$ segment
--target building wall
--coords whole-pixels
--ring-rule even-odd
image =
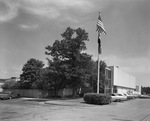
[[[137,92],[141,92],[141,86],[140,85],[136,85],[136,90]]]
[[[133,94],[134,90],[134,89],[122,87],[117,87],[117,93],[126,94],[131,93],[129,94]]]
[[[136,82],[135,77],[134,77],[131,75],[123,71],[117,67],[115,66],[111,66],[109,67],[111,70],[111,81],[112,85],[111,89],[112,87],[112,92],[123,93],[127,93],[127,91],[131,91],[133,92],[135,90],[136,86]],[[114,89],[115,86],[115,91]]]
[[[105,85],[105,93],[111,93],[111,89],[112,85],[111,81],[111,77],[112,73],[111,75],[111,69],[106,67],[105,72],[106,79],[107,83]]]
[[[0,92],[2,92],[3,91],[2,86],[4,83],[5,82],[0,82]]]
[[[136,85],[136,91],[135,89],[134,94],[139,94],[140,96],[141,92],[141,85]]]
[[[121,93],[127,93],[127,89],[125,88],[118,87],[118,92]]]
[[[136,81],[134,76],[133,78],[133,76],[129,74],[114,66],[113,67],[113,85],[123,87],[131,88],[135,89],[136,87]]]

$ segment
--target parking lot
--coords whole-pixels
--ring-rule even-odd
[[[150,121],[150,99],[137,99],[121,102],[114,102],[108,105],[102,105],[104,106],[98,105],[93,105],[85,104],[82,98],[81,99],[67,100],[28,100],[24,98],[16,98],[18,99],[4,100],[0,100],[0,121]]]

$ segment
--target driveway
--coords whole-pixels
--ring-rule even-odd
[[[82,99],[66,100],[54,100],[44,101],[28,100],[24,100],[20,98],[20,99],[5,100],[1,101],[0,99],[0,121],[150,121],[150,99],[138,99],[122,102],[118,102],[112,103],[109,105],[102,105],[104,106],[98,105],[93,105],[85,104]]]

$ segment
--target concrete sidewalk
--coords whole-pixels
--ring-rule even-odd
[[[48,101],[51,99],[39,98],[28,98],[24,97],[20,99],[23,99],[21,100],[30,101],[37,101],[41,102],[44,101],[42,102]]]
[[[83,98],[73,99],[52,99],[38,98],[22,98],[22,100],[29,101],[34,101],[41,102],[43,104],[57,105],[66,106],[72,106],[83,105],[84,103]]]
[[[67,106],[75,106],[79,105],[84,104],[83,98],[78,98],[80,99],[72,99],[58,100],[53,100],[43,102],[46,104],[56,105]]]

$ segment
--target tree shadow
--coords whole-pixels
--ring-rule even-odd
[[[133,120],[121,119],[116,118],[112,118],[113,120],[122,121],[133,121]]]

